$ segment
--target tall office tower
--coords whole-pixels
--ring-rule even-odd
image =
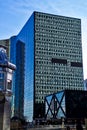
[[[84,89],[83,80],[83,72],[82,57],[82,53],[81,32],[81,20],[77,18],[73,18],[69,17],[55,15],[37,12],[34,12],[29,19],[25,25],[16,37],[12,38],[11,41],[12,46],[11,59],[13,60],[17,67],[14,87],[15,89],[15,100],[14,107],[16,112],[21,114],[22,111],[24,115],[27,119],[32,120],[32,118],[44,117],[45,109],[44,98],[45,96],[61,90],[68,89],[78,90],[82,90]]]

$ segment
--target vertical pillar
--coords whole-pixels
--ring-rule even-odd
[[[62,118],[62,128],[64,128],[64,118]]]
[[[0,130],[10,130],[10,112],[11,114],[10,107],[10,102],[6,100],[5,96],[6,95],[1,92],[0,93]]]
[[[4,108],[3,110],[4,106],[4,99],[1,101],[0,99],[0,130],[3,130],[3,118]]]
[[[87,130],[87,118],[85,118],[85,129]]]

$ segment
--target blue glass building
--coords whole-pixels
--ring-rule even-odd
[[[44,100],[45,96],[56,92],[65,89],[79,90],[83,90],[84,89],[83,84],[83,72],[82,53],[81,32],[81,20],[77,18],[73,18],[69,17],[55,15],[37,12],[34,12],[21,30],[18,35],[11,38],[11,62],[15,64],[16,64],[17,68],[16,72],[14,76],[13,89],[14,93],[13,104],[13,114],[21,117],[25,116],[28,120],[32,120],[34,118],[39,118],[44,117],[45,111],[45,105]]]
[[[29,20],[17,36],[11,38],[11,61],[17,65],[17,69],[14,78],[13,87],[14,97],[12,107],[13,115],[15,115],[21,117],[21,119],[24,115],[27,119],[32,120],[33,116],[33,105],[34,99],[33,101],[34,93],[34,13]]]

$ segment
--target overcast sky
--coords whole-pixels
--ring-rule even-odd
[[[82,25],[82,39],[83,57],[83,63],[84,75],[84,79],[86,79],[87,77],[87,1],[85,0],[0,0],[0,40],[5,39],[7,39],[14,35],[17,35],[24,25],[29,18],[30,16],[33,12],[34,11],[44,12],[47,13],[59,15],[72,17],[79,18],[81,19]]]

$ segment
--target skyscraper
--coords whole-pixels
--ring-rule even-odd
[[[81,32],[81,20],[77,18],[74,18],[56,15],[38,12],[34,12],[29,19],[17,36],[11,38],[11,59],[13,62],[17,67],[16,73],[14,78],[14,82],[13,86],[15,95],[14,98],[14,110],[18,115],[22,115],[23,114],[27,119],[32,120],[32,118],[44,117],[45,109],[44,98],[45,96],[61,90],[66,89],[82,90],[84,89],[83,80],[83,72],[82,53]]]

